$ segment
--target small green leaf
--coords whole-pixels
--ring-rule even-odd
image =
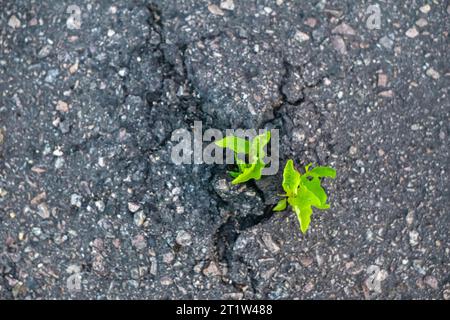
[[[306,177],[302,175],[302,185],[304,186],[310,191],[320,200],[320,205],[318,206],[314,206],[320,209],[328,209],[330,205],[326,204],[327,198],[327,196],[325,191],[321,186],[321,181],[318,177],[314,177],[314,178],[310,180]]]
[[[294,209],[296,213],[299,220],[302,232],[305,233],[310,223],[310,217],[312,213],[311,205],[317,207],[321,205],[319,198],[317,198],[315,194],[302,185],[300,185],[297,196],[288,198],[288,202]]]
[[[296,215],[299,222],[301,233],[305,234],[310,224],[312,211],[311,207],[301,207],[295,206],[293,207],[292,207],[294,212]]]
[[[220,147],[230,149],[236,153],[248,154],[250,149],[250,143],[246,140],[245,139],[234,136],[228,136],[220,140],[216,141],[214,143]]]
[[[300,183],[300,174],[294,167],[292,159],[288,160],[284,169],[282,186],[284,190],[288,195],[288,196],[292,195],[296,195],[297,189]]]
[[[286,209],[287,205],[287,199],[285,198],[283,199],[281,199],[273,209],[273,211],[282,211]]]
[[[303,206],[307,205],[311,206],[311,205],[316,207],[321,205],[321,202],[319,198],[312,192],[306,187],[302,185],[300,185],[297,195],[294,197],[289,197],[288,201],[291,206],[303,207]]]
[[[244,160],[240,159],[236,153],[235,154],[235,160],[237,165],[239,169],[239,173],[241,173],[248,167],[250,166],[246,164]]]
[[[300,226],[300,231],[305,234],[310,224],[313,207],[320,209],[329,209],[329,204],[327,204],[327,195],[321,184],[321,178],[326,177],[334,178],[336,175],[336,171],[329,167],[317,167],[309,171],[311,164],[308,164],[305,168],[305,174],[301,175],[294,167],[292,160],[288,160],[284,169],[283,176],[283,182],[282,186],[287,195],[287,202],[292,208],[298,219]],[[275,208],[282,207],[281,200]]]
[[[235,178],[240,175],[240,172],[230,171],[228,172],[231,177]]]
[[[304,207],[300,207],[297,213],[297,216],[300,224],[300,228],[303,234],[305,234],[310,224],[312,212],[312,210],[311,206],[302,206]]]
[[[236,184],[245,182],[251,179],[259,180],[262,175],[262,171],[266,165],[263,160],[264,154],[262,148],[270,141],[270,131],[266,131],[266,132],[253,138],[251,142],[235,136],[228,136],[215,142],[215,144],[223,148],[228,148],[234,151],[235,161],[240,172],[231,172],[230,174],[234,179],[231,184]],[[249,163],[246,162],[238,157],[238,154],[249,154]]]
[[[232,181],[232,184],[237,184],[245,182],[250,180],[251,179],[259,180],[261,178],[263,167],[264,169],[265,164],[261,161],[256,161],[258,162],[252,163],[250,167],[244,169],[243,172]]]
[[[250,159],[254,161],[258,160],[262,160],[265,156],[264,150],[263,149],[267,144],[270,141],[271,135],[270,131],[267,131],[262,134],[258,135],[252,139],[251,145],[250,148],[250,156],[254,159]]]
[[[310,171],[308,173],[312,175],[315,175],[319,177],[324,177],[335,178],[336,174],[336,170],[332,168],[319,166],[314,168]]]

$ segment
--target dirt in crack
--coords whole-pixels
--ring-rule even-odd
[[[217,229],[214,240],[215,254],[218,262],[226,264],[228,266],[232,265],[234,260],[233,247],[240,233],[245,230],[253,227],[270,219],[274,213],[273,209],[274,205],[269,205],[265,207],[262,215],[251,215],[243,217],[233,216],[228,217],[226,221]]]

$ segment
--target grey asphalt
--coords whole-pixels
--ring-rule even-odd
[[[449,1],[298,1],[276,0],[44,1],[0,0],[0,299],[367,299],[450,299],[450,195],[449,186],[450,82]],[[311,162],[336,168],[337,179],[323,181],[332,207],[326,211],[315,210],[308,234],[302,235],[293,212],[271,212],[281,185],[281,173],[236,187],[231,185],[224,165],[176,165],[171,161],[172,131],[182,128],[191,130],[196,120],[206,128],[279,128],[281,167],[291,157],[299,168]]]

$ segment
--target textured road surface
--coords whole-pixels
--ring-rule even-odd
[[[298,1],[274,0],[58,1],[0,1],[0,299],[70,298],[99,299],[127,298],[302,299],[450,299],[450,195],[449,186],[450,82],[449,1]],[[270,210],[281,179],[280,174],[252,184],[232,188],[221,165],[175,165],[170,161],[172,131],[179,128],[191,129],[195,121],[202,121],[204,128],[280,128],[281,166],[290,157],[300,166],[313,162],[337,168],[338,178],[324,183],[330,196],[331,210],[314,213],[309,233],[301,235],[296,218],[289,211],[273,214]]]

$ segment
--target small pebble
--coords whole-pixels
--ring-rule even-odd
[[[25,238],[25,233],[23,232],[19,232],[18,237],[19,241],[23,241]]]
[[[405,34],[407,37],[412,38],[416,38],[419,33],[415,27],[411,27],[413,28],[408,29]]]
[[[140,235],[135,236],[132,240],[132,244],[136,249],[141,250],[146,248],[147,244],[144,236],[139,234]]]
[[[61,169],[63,166],[65,162],[64,158],[58,157],[55,161],[54,167],[56,168],[54,169]]]
[[[78,71],[78,67],[79,65],[77,61],[76,63],[70,66],[69,69],[70,74],[72,74],[76,73],[77,69]]]
[[[317,20],[314,18],[310,17],[305,20],[304,24],[310,27],[310,28],[314,28],[317,24]]]
[[[346,45],[342,37],[338,36],[334,36],[333,38],[332,36],[332,44],[335,50],[341,54],[344,55],[347,53]]]
[[[149,272],[151,272],[149,273],[155,276],[157,275],[158,267],[157,259],[154,257],[150,257],[150,259],[149,259],[151,264]]]
[[[51,45],[46,45],[42,47],[38,53],[38,58],[42,58],[40,59],[47,57],[50,53],[52,48]]]
[[[425,5],[419,8],[421,9],[419,9],[422,13],[426,14],[429,13],[430,9],[431,11],[431,6],[428,4]]]
[[[444,290],[443,295],[444,300],[450,300],[450,288],[448,288]]]
[[[59,74],[59,70],[57,69],[53,69],[49,70],[44,80],[45,82],[50,83],[54,83],[57,78]]]
[[[76,194],[72,194],[70,198],[70,202],[71,206],[72,206],[76,207],[81,208],[82,204],[82,197],[80,195]]]
[[[163,262],[167,264],[170,264],[174,259],[174,254],[172,252],[168,252],[163,255]]]
[[[435,290],[438,289],[438,280],[433,276],[429,276],[431,275],[424,277],[424,283],[428,285],[430,287]]]
[[[105,209],[105,203],[101,200],[97,200],[96,202],[95,200],[95,205],[100,212],[103,212]]]
[[[63,121],[59,123],[59,128],[61,132],[61,133],[66,134],[70,132],[70,124],[68,120],[64,121]]]
[[[32,230],[33,235],[37,236],[38,238],[42,233],[42,232],[41,228],[37,227],[33,227]]]
[[[270,233],[265,232],[264,234],[263,232],[262,239],[263,241],[268,250],[272,252],[272,253],[276,253],[280,251],[280,247],[274,242]]]
[[[312,290],[314,289],[314,283],[311,281],[309,281],[303,288],[303,292],[308,293]]]
[[[165,286],[169,286],[169,285],[173,284],[173,280],[170,278],[166,276],[165,276],[163,277],[162,277],[160,281],[161,285]]]
[[[128,202],[128,210],[133,213],[137,212],[141,207],[140,206],[138,203],[130,202]]]
[[[211,261],[208,266],[204,269],[203,270],[203,274],[208,277],[213,276],[219,276],[221,273],[219,269],[215,263]]]
[[[297,31],[294,37],[295,39],[296,40],[300,42],[304,42],[309,40],[310,38],[308,34],[300,31]]]
[[[46,199],[46,192],[42,192],[40,193],[33,198],[30,203],[33,205],[37,205],[36,206],[42,202],[42,201]]]
[[[119,76],[123,78],[124,77],[128,74],[128,70],[125,68],[123,68],[118,71]]]
[[[65,113],[69,111],[69,107],[68,103],[65,102],[61,100],[60,99],[57,103],[56,108],[56,110],[61,112],[65,112]]]
[[[385,90],[387,91],[383,91],[378,94],[379,96],[387,98],[392,98],[394,96],[394,92],[391,90]]]
[[[298,259],[300,259],[300,263],[305,267],[309,267],[313,263],[313,259],[311,257],[305,256],[303,256]]]
[[[230,11],[234,10],[235,7],[234,2],[233,0],[225,0],[220,3],[220,8],[226,10],[230,10]]]
[[[50,217],[50,213],[48,207],[46,203],[40,203],[38,206],[38,211],[37,211],[39,216],[44,219],[48,219]]]
[[[422,18],[420,18],[420,19],[416,21],[416,25],[421,28],[422,28],[428,25],[428,21],[426,19]]]
[[[176,237],[176,241],[179,245],[184,246],[189,246],[192,242],[191,235],[187,232],[183,230],[182,230],[180,231],[179,231]]]
[[[36,26],[38,24],[38,20],[37,19],[33,17],[28,23],[29,26]]]
[[[413,223],[414,221],[414,213],[415,212],[412,211],[408,212],[408,213],[406,217],[406,222],[410,227]]]
[[[356,35],[356,32],[352,27],[345,23],[341,23],[341,24],[335,27],[332,31],[332,33],[344,35],[349,35],[351,36]]]
[[[144,224],[146,217],[145,213],[141,210],[141,211],[136,212],[133,217],[133,220],[136,226],[142,226]]]
[[[63,151],[61,149],[57,148],[53,151],[53,153],[52,154],[57,157],[60,157],[64,155]]]
[[[385,48],[391,50],[393,48],[394,42],[394,41],[387,36],[383,36],[379,41],[380,44]]]
[[[14,15],[12,15],[9,20],[8,23],[8,24],[10,27],[15,29],[20,28],[21,24],[21,21]]]
[[[434,79],[435,80],[439,79],[440,77],[439,71],[438,73],[435,69],[432,68],[430,68],[426,70],[426,75]]]
[[[419,233],[416,231],[414,230],[409,232],[409,241],[411,246],[417,246],[419,242]]]
[[[388,78],[386,74],[381,73],[379,74],[378,75],[378,86],[381,87],[385,87],[387,86]]]
[[[213,14],[213,15],[217,15],[222,16],[224,15],[224,13],[217,5],[211,4],[207,6],[209,7],[208,8],[209,12]]]

